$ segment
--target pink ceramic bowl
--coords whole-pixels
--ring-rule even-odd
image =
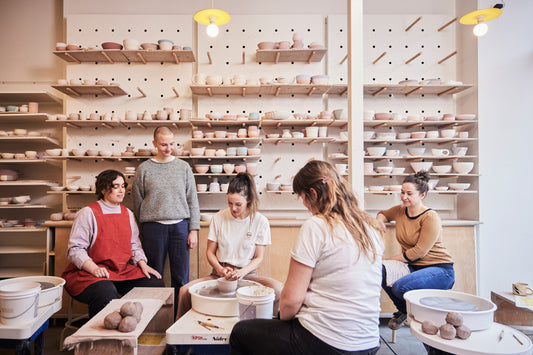
[[[392,120],[392,114],[390,113],[375,113],[374,118],[376,120]]]
[[[69,44],[66,46],[66,50],[69,51],[76,50],[80,50],[80,47],[77,45]]]
[[[142,49],[149,50],[157,50],[158,46],[157,44],[153,43],[143,43],[140,45]]]
[[[425,138],[426,136],[426,132],[412,132],[411,134],[411,138],[422,139],[420,138]]]
[[[257,45],[259,49],[267,50],[274,49],[275,43],[273,42],[261,42]]]
[[[101,45],[103,49],[122,49],[123,47],[120,43],[112,42],[103,42]]]
[[[209,169],[209,165],[203,164],[195,164],[194,167],[197,172],[201,174],[206,174]]]

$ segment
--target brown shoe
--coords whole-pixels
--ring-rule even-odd
[[[407,319],[407,315],[405,313],[399,312],[395,312],[393,318],[390,319],[388,323],[388,327],[393,330],[396,330],[402,327],[405,323]]]

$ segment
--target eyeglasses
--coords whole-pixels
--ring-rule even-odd
[[[115,184],[112,184],[111,187],[112,189],[116,189],[123,188],[123,189],[127,188],[128,184],[126,183],[122,184],[118,184],[119,183]]]

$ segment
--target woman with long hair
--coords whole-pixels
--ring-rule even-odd
[[[309,162],[298,172],[293,181],[293,190],[301,198],[304,205],[313,215],[302,226],[292,249],[289,271],[280,299],[280,319],[255,319],[238,322],[233,329],[230,339],[231,353],[235,355],[244,354],[375,354],[379,348],[379,328],[381,265],[383,244],[377,221],[361,210],[351,189],[328,162],[314,160]]]

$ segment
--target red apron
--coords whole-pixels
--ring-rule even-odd
[[[100,267],[105,267],[109,273],[109,277],[107,280],[118,281],[123,280],[131,280],[145,277],[140,268],[130,263],[132,257],[131,242],[131,227],[129,214],[127,208],[121,205],[121,214],[103,214],[101,207],[97,201],[87,206],[92,209],[96,219],[97,229],[97,236],[96,240],[88,252],[88,256]],[[77,296],[93,283],[104,280],[106,278],[98,278],[86,271],[78,269],[74,264],[70,263],[65,270],[62,275],[66,282],[65,287],[69,294],[73,296]]]

